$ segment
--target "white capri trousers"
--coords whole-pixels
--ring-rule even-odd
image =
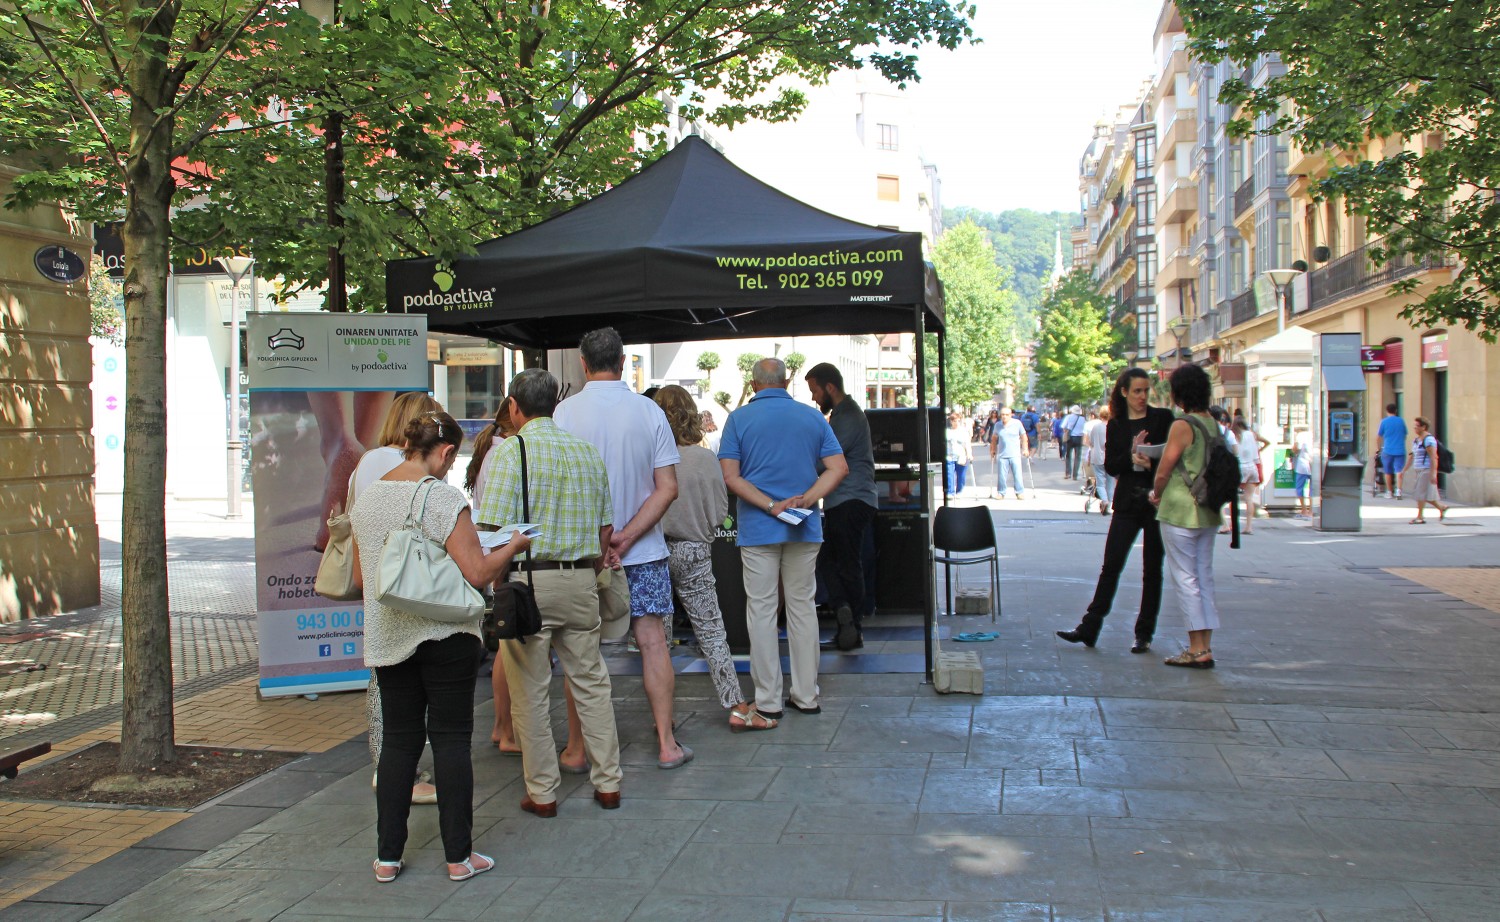
[[[1168,566],[1168,574],[1175,589],[1188,631],[1213,630],[1220,626],[1215,597],[1213,558],[1217,527],[1187,528],[1161,523],[1160,527]]]

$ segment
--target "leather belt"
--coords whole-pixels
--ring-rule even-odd
[[[564,570],[582,569],[586,567],[592,569],[594,561],[591,557],[572,561],[553,561],[549,560],[527,561],[518,561],[514,563],[514,568],[518,571],[523,572],[527,571]]]

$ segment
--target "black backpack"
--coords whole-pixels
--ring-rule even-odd
[[[1195,430],[1195,437],[1201,436],[1206,444],[1206,465],[1196,478],[1189,478],[1184,465],[1179,464],[1177,470],[1197,505],[1216,510],[1228,503],[1231,509],[1232,527],[1231,547],[1238,548],[1238,499],[1242,480],[1239,464],[1216,425],[1211,426],[1190,414],[1183,416]]]
[[[1453,452],[1442,443],[1434,439],[1436,443],[1436,454],[1437,458],[1436,469],[1438,473],[1447,474],[1453,473],[1455,469],[1455,460]]]

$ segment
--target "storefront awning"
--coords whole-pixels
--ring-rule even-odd
[[[1322,366],[1322,373],[1323,384],[1325,391],[1366,391],[1365,376],[1361,368],[1357,366]]]

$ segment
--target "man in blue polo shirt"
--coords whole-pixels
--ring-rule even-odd
[[[829,424],[815,408],[793,401],[786,389],[788,378],[784,362],[770,357],[755,364],[752,375],[753,400],[728,416],[718,452],[727,488],[739,499],[736,521],[747,601],[746,618],[751,647],[751,672],[757,711],[774,720],[783,715],[782,673],[777,632],[778,589],[784,589],[791,687],[786,703],[802,713],[821,713],[817,680],[819,642],[815,603],[815,566],[823,531],[816,506],[848,473],[846,460]],[[793,525],[777,517],[790,510],[811,510],[805,521]]]
[[[1386,415],[1378,427],[1377,433],[1381,441],[1380,454],[1381,469],[1385,479],[1385,494],[1397,499],[1401,499],[1401,483],[1407,452],[1407,427],[1398,412],[1397,404],[1386,404]]]

